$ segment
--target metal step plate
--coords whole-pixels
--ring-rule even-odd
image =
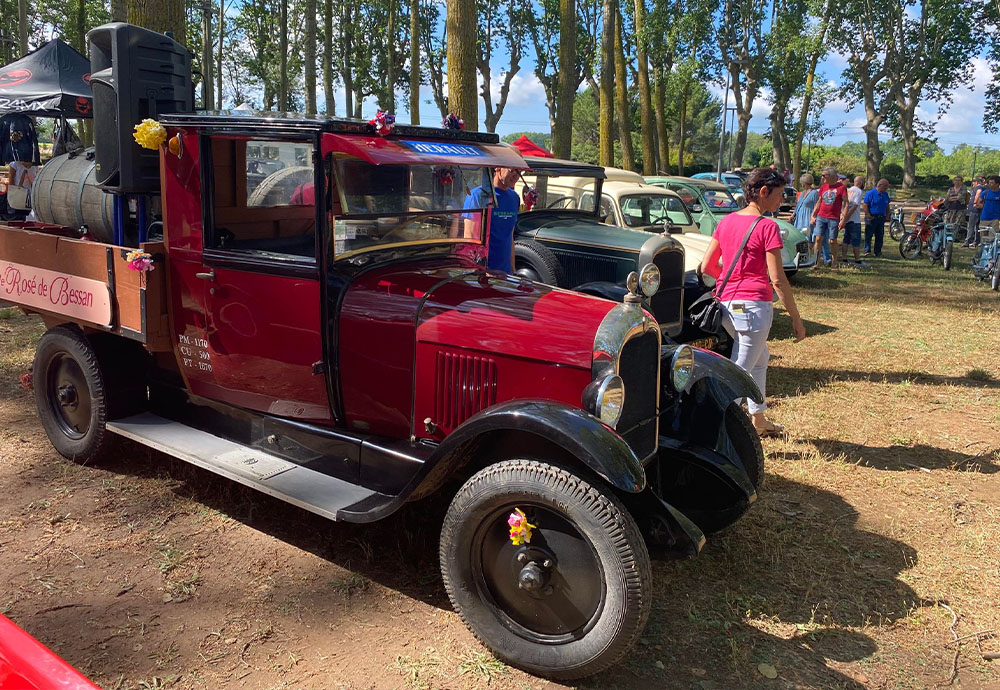
[[[261,491],[328,518],[336,520],[338,511],[376,495],[373,491],[292,463],[262,451],[239,444],[151,413],[144,413],[107,423],[108,430],[146,446]]]

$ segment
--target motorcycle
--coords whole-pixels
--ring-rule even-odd
[[[914,259],[922,253],[925,246],[928,250],[928,258],[933,266],[940,260],[945,270],[950,270],[952,262],[955,223],[945,223],[942,208],[943,199],[937,199],[931,201],[918,218],[915,230],[905,231],[899,242],[899,249],[901,256],[905,259]]]
[[[992,290],[996,291],[1000,290],[1000,232],[994,231],[990,240],[984,238],[972,261],[972,268],[974,276],[982,282],[990,280]]]
[[[905,223],[903,219],[903,206],[898,206],[893,210],[889,228],[889,234],[891,238],[896,241],[900,240],[906,231]]]

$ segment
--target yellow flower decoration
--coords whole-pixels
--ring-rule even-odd
[[[165,128],[155,120],[147,118],[135,126],[134,138],[137,143],[143,147],[149,149],[156,150],[166,141],[167,135]]]
[[[511,513],[507,521],[510,528],[509,533],[511,541],[514,546],[519,546],[525,543],[529,543],[531,539],[531,532],[536,526],[529,523],[524,512],[519,508],[515,508],[515,512]]]

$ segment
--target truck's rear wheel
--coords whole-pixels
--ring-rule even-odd
[[[97,459],[106,447],[109,434],[105,426],[108,414],[105,381],[96,352],[82,332],[74,326],[58,326],[46,332],[38,343],[33,366],[35,399],[41,423],[51,443],[59,453],[68,459],[84,463]]]
[[[561,681],[590,676],[616,663],[627,653],[643,630],[651,607],[651,572],[648,552],[636,523],[619,501],[609,492],[564,469],[534,460],[511,460],[489,466],[472,477],[454,497],[442,527],[440,554],[444,582],[452,603],[472,632],[503,661],[532,673]],[[534,527],[530,543],[515,545],[509,534],[508,518],[520,509]]]

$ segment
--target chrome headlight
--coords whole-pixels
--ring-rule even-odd
[[[643,293],[648,297],[652,297],[659,289],[661,278],[660,272],[657,266],[651,262],[642,267],[639,277],[639,285]]]
[[[782,240],[787,240],[788,234],[788,229],[786,228],[780,228],[779,230],[780,236]]]
[[[583,395],[583,407],[608,426],[614,428],[620,419],[624,405],[625,395],[624,383],[621,377],[616,374],[612,374],[592,381],[585,389]]]
[[[685,391],[690,383],[693,375],[695,362],[694,351],[689,345],[680,345],[675,351],[671,363],[671,378],[674,388],[679,392]]]

